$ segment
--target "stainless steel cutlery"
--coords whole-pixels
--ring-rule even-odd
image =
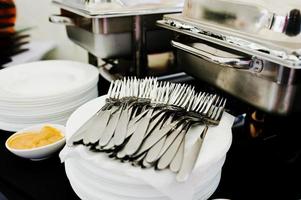
[[[161,170],[169,168],[173,172],[177,173],[177,181],[185,181],[192,171],[197,160],[206,134],[209,127],[218,125],[225,107],[226,100],[217,95],[203,92],[196,93],[194,88],[188,85],[177,84],[166,82],[160,82],[153,78],[138,79],[134,78],[126,78],[111,83],[105,105],[88,120],[79,129],[71,138],[68,143],[73,145],[78,144],[84,144],[93,151],[107,153],[109,157],[125,162],[129,162],[134,166],[140,166],[144,168],[155,167],[156,170]],[[190,135],[189,130],[193,125],[204,126],[204,129],[193,146],[185,151],[186,139]]]

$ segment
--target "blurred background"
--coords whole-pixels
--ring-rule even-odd
[[[34,28],[28,32],[31,36],[31,41],[35,41],[43,43],[52,43],[55,45],[55,49],[46,54],[44,58],[47,59],[65,59],[78,61],[87,62],[87,52],[70,41],[69,40],[66,35],[65,27],[52,24],[47,20],[51,14],[59,14],[59,8],[52,5],[51,0],[15,0],[15,4],[17,9],[17,16],[16,27],[30,27]]]

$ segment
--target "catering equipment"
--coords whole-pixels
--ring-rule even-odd
[[[162,29],[155,25],[157,20],[161,19],[163,14],[179,12],[182,10],[183,0],[164,0],[133,1],[127,0],[87,1],[55,0],[52,2],[61,8],[61,15],[54,15],[50,17],[50,22],[66,25],[66,31],[69,38],[74,42],[88,51],[90,55],[90,63],[96,65],[102,65],[100,60],[104,60],[108,63],[112,64],[112,60],[119,60],[126,58],[130,63],[127,68],[131,75],[144,76],[147,66],[147,55],[151,53],[157,53],[170,51],[171,47],[170,43],[171,35],[169,31]]]
[[[179,14],[164,15],[163,20],[158,20],[158,25],[162,27],[176,32],[177,36],[173,39],[172,44],[177,50],[177,56],[178,65],[183,67],[184,71],[191,75],[201,79],[266,112],[284,115],[301,110],[301,104],[299,104],[301,97],[300,79],[301,67],[301,34],[287,34],[287,32],[280,32],[269,28],[275,26],[279,22],[276,13],[269,26],[264,26],[259,30],[252,32],[247,30],[258,24],[246,24],[249,20],[247,16],[241,17],[242,13],[249,13],[250,9],[255,7],[250,3],[237,3],[236,10],[238,12],[232,16],[234,10],[228,8],[235,8],[235,4],[222,0],[214,0],[211,6],[218,9],[208,16],[208,2],[204,0],[194,1],[186,0],[183,13]],[[300,11],[297,9],[284,7],[285,10],[278,13],[290,13],[287,17],[287,24],[291,29],[300,30]],[[240,22],[246,26],[243,28],[232,25]],[[229,23],[226,19],[230,14],[232,18]],[[291,13],[299,13],[299,15],[294,15]],[[273,14],[277,11],[271,11]]]
[[[300,103],[300,50],[301,46],[300,34],[287,34],[283,30],[279,32],[264,26],[257,30],[249,30],[257,24],[246,24],[255,14],[251,12],[257,7],[254,2],[218,0],[196,0],[192,1],[186,0],[182,14],[164,15],[163,20],[158,21],[158,26],[174,31],[175,35],[172,42],[176,50],[176,60],[183,70],[196,79],[188,82],[198,88],[222,93],[228,98],[226,110],[237,117],[232,129],[233,137],[232,145],[227,155],[227,159],[223,169],[222,179],[217,190],[211,198],[242,199],[269,199],[273,198],[300,199],[301,193],[297,183],[301,177],[299,170],[301,162],[300,135],[298,131],[291,131],[299,129]],[[288,16],[289,22],[289,13],[298,12],[293,6],[277,1],[273,1],[277,6],[271,4],[263,7],[276,15]],[[205,10],[202,6],[202,2],[209,2],[213,4],[224,3],[214,12],[206,12],[206,16],[201,14]],[[234,13],[224,5],[230,2],[232,8],[239,6],[238,13]],[[293,29],[300,30],[300,24],[296,23]],[[295,20],[300,22],[300,18],[296,16]]]

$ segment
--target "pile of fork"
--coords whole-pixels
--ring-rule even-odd
[[[159,170],[168,168],[177,174],[177,180],[182,181],[186,180],[191,172],[197,160],[201,146],[209,126],[214,126],[219,124],[227,100],[216,95],[203,92],[196,93],[193,87],[183,84],[178,84],[166,82],[160,82],[153,78],[138,79],[134,78],[126,78],[111,83],[105,105],[94,115],[70,138],[69,143],[74,145],[83,144],[87,146],[93,151],[107,153],[109,157],[125,162],[126,161],[131,163],[135,166],[141,166],[145,168],[154,167]],[[193,125],[203,125],[204,128],[198,139],[188,152],[184,152],[185,146],[185,138],[188,134],[189,130]]]

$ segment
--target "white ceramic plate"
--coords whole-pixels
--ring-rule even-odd
[[[33,100],[34,99],[43,99],[51,97],[56,97],[73,93],[90,86],[97,79],[98,81],[98,70],[94,66],[87,64],[78,62],[57,60],[52,60],[48,61],[41,61],[13,66],[0,71],[0,100],[8,100],[21,101],[27,99]]]
[[[106,191],[112,193],[123,196],[133,196],[135,193],[135,197],[146,198],[153,198],[164,197],[161,193],[150,185],[146,184],[142,181],[133,177],[127,176],[120,174],[115,174],[114,171],[104,171],[95,167],[97,166],[91,167],[94,163],[92,162],[88,164],[88,161],[83,159],[67,159],[65,168],[71,167],[76,175],[76,177],[83,177],[81,181],[87,185],[91,185],[92,184],[94,188],[101,188]],[[211,166],[207,172],[202,174],[202,179],[200,179],[198,183],[194,184],[194,191],[200,191],[207,187],[208,183],[220,172],[224,162],[225,158],[216,163]],[[125,182],[126,178],[128,180],[132,179],[137,180],[137,184],[132,185],[129,181]],[[87,180],[87,182],[83,182],[83,178]],[[90,181],[85,178],[90,177]]]
[[[78,96],[77,99],[74,99],[68,102],[62,102],[54,106],[52,105],[47,106],[45,105],[41,107],[37,106],[38,107],[27,108],[21,109],[17,108],[10,110],[0,110],[0,129],[8,131],[17,131],[19,130],[35,124],[46,123],[52,123],[65,125],[66,121],[74,111],[76,109],[83,104],[92,99],[95,99],[98,95],[98,91],[97,86],[94,86],[88,93],[84,93],[82,96]]]
[[[61,104],[53,105],[45,105],[41,107],[39,106],[35,107],[27,108],[26,107],[22,109],[17,108],[8,110],[4,110],[0,108],[0,122],[2,117],[9,119],[17,120],[20,119],[20,120],[34,118],[45,118],[59,116],[67,112],[73,112],[74,110],[88,101],[97,97],[98,95],[98,91],[97,87],[94,87],[93,90],[89,91],[86,95],[78,97],[78,98],[68,102],[62,102]]]
[[[95,180],[91,177],[84,176],[81,172],[76,169],[75,166],[70,163],[65,163],[65,167],[66,173],[68,177],[72,187],[76,193],[81,199],[86,200],[105,200],[105,199],[124,200],[168,200],[168,198],[163,196],[151,197],[143,197],[135,195],[137,193],[133,192],[129,195],[121,195],[118,190],[107,190],[105,185],[98,184],[98,185],[94,183]],[[221,170],[219,170],[203,187],[198,189],[194,196],[193,200],[203,200],[209,198],[213,194],[217,187],[219,183],[221,175]]]
[[[16,99],[12,99],[6,100],[0,99],[0,108],[8,109],[11,108],[19,108],[17,109],[36,107],[42,107],[44,106],[61,104],[61,103],[73,101],[73,100],[85,95],[95,88],[96,86],[97,88],[97,82],[99,81],[95,81],[92,85],[87,88],[81,90],[77,92],[71,93],[73,94],[68,94],[60,96],[50,97],[39,99],[23,98],[23,101],[19,101],[19,99],[15,100]]]

